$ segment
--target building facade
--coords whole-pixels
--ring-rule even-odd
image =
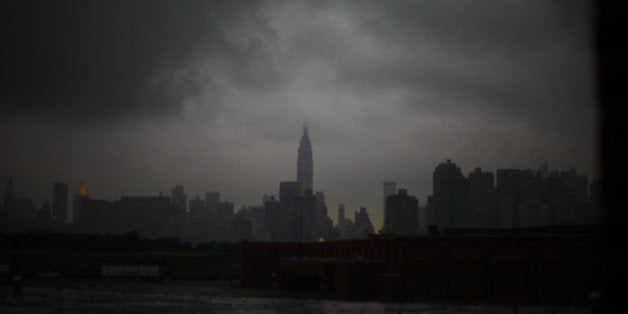
[[[383,233],[387,234],[404,235],[419,235],[419,221],[418,214],[419,208],[418,199],[415,197],[407,194],[407,190],[403,189],[399,189],[397,194],[388,196],[386,199],[386,211],[385,223]]]
[[[302,138],[301,138],[298,150],[297,169],[297,181],[301,183],[301,188],[303,193],[308,190],[313,190],[313,164],[312,149],[308,133],[307,125],[304,125],[303,130]]]

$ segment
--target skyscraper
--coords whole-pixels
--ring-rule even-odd
[[[207,191],[205,194],[205,206],[209,212],[213,214],[217,214],[218,208],[220,201],[220,192],[216,191]]]
[[[338,218],[337,225],[340,227],[344,226],[346,220],[345,217],[345,207],[344,203],[340,203],[338,207]]]
[[[481,168],[477,167],[468,175],[469,189],[469,226],[474,227],[497,227],[497,222],[494,208],[495,202],[494,176],[492,172],[483,172]]]
[[[435,169],[433,173],[433,190],[432,207],[434,222],[439,228],[448,227],[463,227],[467,223],[468,215],[469,184],[467,178],[461,173],[461,169],[448,158],[445,163],[440,163]]]
[[[286,181],[280,182],[279,195],[279,204],[280,208],[279,215],[279,237],[280,241],[290,241],[292,227],[292,223],[298,213],[296,212],[297,204],[297,197],[302,195],[301,182]]]
[[[383,182],[383,207],[382,207],[384,219],[385,219],[386,215],[386,199],[388,196],[396,194],[397,191],[396,186],[396,182],[390,181],[385,181],[387,182]],[[385,220],[384,223],[385,225]]]
[[[53,195],[52,214],[52,218],[55,223],[60,223],[65,224],[67,221],[68,192],[68,188],[67,184],[61,183],[53,183]]]
[[[202,199],[197,194],[197,196],[189,201],[189,209],[190,215],[194,218],[199,218],[205,216],[205,201]]]
[[[386,199],[386,214],[384,228],[384,233],[391,233],[399,235],[417,235],[419,232],[419,222],[418,213],[419,209],[418,204],[418,199],[415,197],[407,194],[407,190],[403,189],[399,189],[397,194],[388,196]]]
[[[307,190],[313,190],[313,164],[312,151],[311,144],[309,139],[307,126],[305,123],[303,127],[303,132],[302,136],[298,150],[297,171],[297,181],[300,182],[303,193]]]
[[[326,217],[327,217],[327,208],[325,202],[325,197],[323,192],[318,190],[315,194],[317,202],[316,205],[316,209],[317,219],[322,219]]]
[[[72,221],[75,222],[80,218],[84,203],[88,200],[89,200],[89,197],[86,190],[86,187],[83,181],[81,181],[81,185],[78,194],[74,196],[73,203]]]
[[[172,203],[177,206],[183,211],[187,211],[187,198],[185,194],[184,193],[184,189],[183,185],[175,185],[175,187],[172,191]]]

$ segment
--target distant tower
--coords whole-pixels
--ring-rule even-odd
[[[301,216],[298,210],[298,202],[297,198],[303,195],[301,192],[302,190],[301,183],[293,181],[284,181],[280,182],[279,193],[279,204],[280,208],[279,217],[279,230],[278,230],[280,241],[291,241],[292,236],[291,232],[298,224],[294,222]]]
[[[178,206],[178,208],[184,211],[187,211],[187,198],[185,194],[184,193],[184,189],[183,185],[175,185],[175,188],[171,190],[172,194],[172,203],[177,206]]]
[[[384,233],[391,233],[399,235],[417,235],[419,231],[419,221],[418,214],[419,210],[417,198],[407,194],[407,190],[403,189],[399,189],[397,194],[387,197],[386,202],[386,213],[387,217],[385,217]]]
[[[53,191],[52,214],[52,218],[55,223],[59,223],[64,224],[67,222],[68,198],[68,188],[67,184],[61,183],[53,183]]]
[[[297,181],[301,183],[301,187],[303,192],[313,189],[313,164],[312,151],[311,144],[309,139],[307,126],[305,123],[303,127],[303,132],[302,136],[298,150],[297,171]]]
[[[80,217],[82,209],[83,209],[83,205],[89,198],[88,193],[87,195],[86,187],[83,181],[81,181],[81,186],[80,186],[78,194],[74,196],[73,203],[73,209],[72,218],[73,222],[77,222],[77,221]]]
[[[391,195],[395,195],[397,193],[396,182],[392,181],[385,181],[387,182],[383,182],[383,208],[382,206],[384,221],[386,217],[386,198]],[[385,220],[384,223],[385,225]]]
[[[322,191],[318,191],[315,193],[317,202],[316,207],[316,209],[317,219],[321,220],[327,217],[327,208],[325,202],[325,197],[323,192]]]
[[[439,228],[464,227],[468,219],[469,183],[462,173],[460,168],[448,158],[445,163],[440,163],[433,172],[433,187],[432,208],[435,221]]]
[[[217,214],[220,201],[220,192],[216,191],[207,191],[205,194],[205,206],[207,209],[207,211],[213,214]]]
[[[344,203],[340,203],[338,207],[338,218],[337,225],[343,227],[346,221],[345,216],[345,207]]]
[[[190,200],[189,203],[189,211],[191,216],[195,218],[199,218],[203,216],[204,216],[205,208],[205,201],[202,199],[197,195],[195,198]]]

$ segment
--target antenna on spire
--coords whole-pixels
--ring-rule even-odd
[[[303,133],[302,138],[306,138],[309,139],[308,129],[307,125],[307,121],[304,121],[303,126]]]

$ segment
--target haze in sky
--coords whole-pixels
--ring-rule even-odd
[[[597,118],[592,4],[586,1],[155,1],[14,1],[4,6],[2,55],[0,171],[2,189],[12,173],[17,196],[30,197],[39,205],[52,199],[52,182],[67,182],[72,196],[84,180],[91,198],[114,200],[123,195],[168,195],[175,184],[183,184],[188,198],[216,190],[236,207],[261,204],[263,194],[278,194],[279,181],[296,181],[297,150],[303,123],[307,121],[314,159],[314,190],[324,191],[331,218],[335,220],[338,203],[345,203],[349,217],[361,206],[367,206],[376,229],[382,227],[382,181],[393,181],[418,197],[422,207],[432,191],[432,171],[441,162],[451,158],[467,176],[476,166],[493,172],[498,168],[535,168],[545,160],[555,170],[574,168],[591,179],[598,177]]]

